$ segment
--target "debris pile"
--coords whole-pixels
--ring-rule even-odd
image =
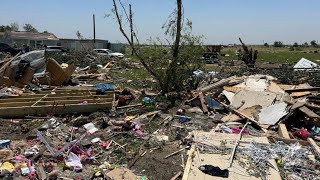
[[[274,76],[258,74],[243,76],[231,76],[222,79],[218,72],[205,73],[199,70],[192,75],[199,87],[191,92],[173,92],[166,95],[167,99],[159,92],[145,88],[137,90],[115,84],[121,81],[108,73],[112,69],[139,68],[139,64],[134,63],[108,62],[95,68],[69,63],[57,61],[53,58],[47,58],[44,51],[34,51],[3,60],[1,68],[0,110],[0,176],[4,178],[23,179],[174,179],[218,179],[222,178],[239,179],[319,179],[320,175],[319,161],[320,149],[318,145],[320,134],[320,88],[306,84],[295,85],[283,84]],[[146,81],[151,84],[154,80],[150,78]],[[127,84],[133,85],[127,78]]]

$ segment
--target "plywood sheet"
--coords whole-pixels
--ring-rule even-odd
[[[191,163],[190,168],[188,175],[184,175],[185,180],[195,180],[199,179],[204,180],[223,180],[227,179],[208,175],[202,172],[197,168],[201,165],[205,165],[206,164],[220,167],[222,169],[227,169],[229,165],[230,159],[231,154],[226,155],[216,154],[209,154],[201,153],[197,151],[194,158],[193,158]],[[210,132],[195,131],[194,134],[196,142],[200,142],[219,146],[221,145],[221,140],[227,140],[227,147],[233,147],[235,143],[239,136],[235,134],[225,134]],[[257,180],[261,178],[251,176],[239,165],[237,160],[234,160],[232,166],[229,170],[229,179],[234,180]],[[239,148],[250,145],[245,142],[250,142],[254,141],[260,143],[269,144],[267,137],[248,137],[244,136],[240,142]],[[277,170],[270,168],[269,171],[268,179],[277,180],[282,180]],[[270,162],[274,167],[277,167],[275,161],[271,159]]]

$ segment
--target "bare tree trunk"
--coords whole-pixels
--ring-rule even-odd
[[[173,52],[173,60],[176,61],[177,61],[179,52],[179,48],[181,35],[182,23],[182,0],[177,0],[177,21],[176,38],[174,43]]]
[[[177,66],[177,62],[179,58],[179,51],[181,35],[182,25],[182,0],[177,0],[177,17],[176,24],[177,22],[176,30],[176,34],[175,41],[173,45],[172,52],[172,57],[173,59],[168,68],[166,73],[167,73],[165,82],[163,90],[163,93],[165,93],[169,92],[170,83],[175,82],[173,81],[176,77],[176,73],[173,72],[175,71]]]
[[[130,16],[129,14],[130,18],[130,24],[131,38],[131,42],[134,43],[133,40],[133,32],[134,34],[133,27],[133,17],[132,13],[131,4],[129,4],[129,10]],[[135,54],[134,53],[132,49],[131,55]]]
[[[242,47],[244,51],[244,53],[242,55],[241,60],[245,62],[248,67],[254,67],[255,63],[257,58],[258,52],[257,50],[253,51],[252,47],[249,51],[249,48],[245,45],[241,39],[240,37],[239,39],[242,45]]]

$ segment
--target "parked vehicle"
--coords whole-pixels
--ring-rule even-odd
[[[69,52],[69,49],[66,48],[62,46],[47,46],[46,49],[47,52]]]
[[[206,62],[205,63],[209,64],[213,64],[221,62],[219,60],[219,54],[221,50],[221,45],[206,45],[205,47],[204,45],[204,50],[202,59]]]
[[[8,53],[12,55],[13,56],[14,56],[20,52],[22,51],[22,49],[18,49],[14,48],[9,45],[4,43],[0,43],[0,52],[4,53]]]
[[[111,58],[124,58],[124,54],[117,52],[115,52],[109,49],[94,49],[93,51],[95,52],[99,55],[103,56],[107,56]]]

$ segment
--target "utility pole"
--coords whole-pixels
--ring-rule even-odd
[[[133,37],[134,39],[133,35],[134,37],[133,32],[134,34],[133,27],[133,17],[132,13],[131,4],[129,4],[129,8],[130,18],[130,24],[131,38],[131,42],[133,45]],[[131,55],[135,54],[134,53],[132,49]]]
[[[95,49],[96,36],[96,32],[95,21],[95,16],[93,13],[93,42],[94,44],[93,45]]]

